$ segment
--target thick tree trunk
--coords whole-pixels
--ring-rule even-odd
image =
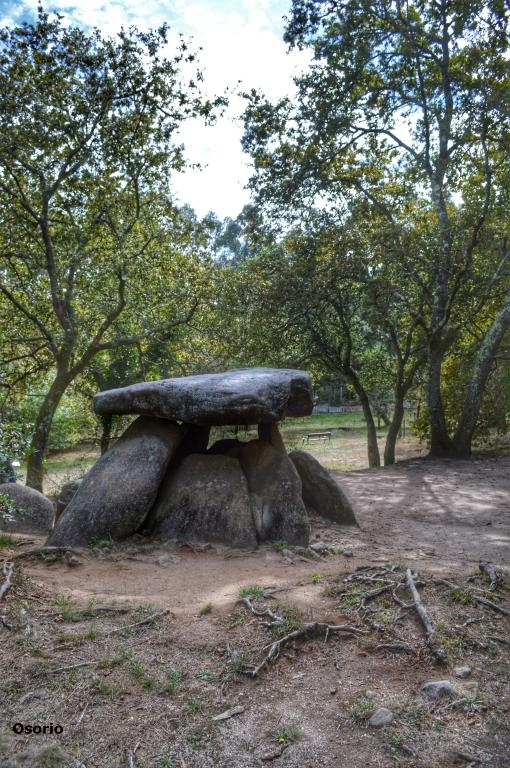
[[[69,380],[65,373],[58,373],[44,399],[37,416],[28,456],[26,485],[42,492],[44,469],[43,462],[53,419],[59,403],[69,384]]]
[[[471,444],[483,399],[485,387],[495,355],[502,341],[505,334],[510,327],[510,296],[509,296],[487,332],[484,338],[476,359],[471,379],[466,393],[462,412],[457,429],[453,438],[453,444],[456,457],[468,457],[471,453]]]
[[[379,449],[377,439],[377,434],[376,427],[368,398],[363,387],[359,386],[355,387],[363,409],[363,412],[367,427],[367,449],[369,468],[379,467],[381,466]]]
[[[448,433],[441,394],[441,367],[444,354],[438,349],[432,346],[429,352],[429,371],[427,397],[427,401],[430,424],[430,449],[429,456],[438,458],[451,456],[454,452],[453,445]]]
[[[386,439],[384,454],[384,465],[387,466],[395,464],[395,451],[396,441],[398,437],[402,423],[404,414],[404,394],[398,393],[395,397],[395,406]]]

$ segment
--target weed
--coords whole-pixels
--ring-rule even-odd
[[[24,568],[22,567],[18,567],[14,570],[13,579],[12,577],[13,584],[19,587],[23,587],[29,584],[30,580]]]
[[[127,649],[120,647],[117,651],[116,655],[112,657],[106,657],[100,660],[98,664],[98,669],[110,669],[122,666],[131,656],[131,652]]]
[[[355,589],[341,596],[342,607],[354,607],[359,605],[362,593],[361,589]]]
[[[212,612],[213,606],[211,602],[209,602],[200,608],[199,613],[200,616],[204,616],[209,614]]]
[[[60,612],[64,621],[69,622],[80,622],[83,618],[83,612],[69,600],[64,596],[62,595],[57,598],[57,602],[59,606]]]
[[[195,712],[200,712],[203,708],[203,702],[200,698],[196,697],[189,697],[186,702],[186,704],[189,710]]]
[[[177,668],[171,668],[168,672],[167,677],[167,681],[163,684],[161,693],[175,694],[178,690],[182,681],[183,676],[181,670]]]
[[[249,597],[256,598],[264,598],[265,594],[264,588],[258,585],[253,585],[249,586],[242,587],[239,591],[239,598]]]
[[[207,742],[207,735],[202,730],[198,730],[189,734],[186,738],[186,740],[191,747],[196,751],[204,750]]]
[[[289,545],[284,541],[275,541],[271,543],[272,548],[277,552],[281,552],[286,549],[289,549]]]
[[[78,633],[62,632],[57,635],[57,641],[61,643],[73,644],[78,645],[82,644],[86,640],[93,640],[97,638],[97,631],[93,629],[89,629],[87,632],[82,633]]]
[[[288,617],[290,618],[285,618],[283,622],[276,624],[271,626],[271,630],[279,637],[284,637],[292,632],[302,630],[304,627],[304,620],[300,617]]]
[[[354,701],[349,708],[348,713],[350,718],[355,722],[359,722],[368,720],[371,717],[375,710],[375,704],[363,696]]]
[[[151,675],[147,675],[143,678],[142,683],[142,687],[147,690],[152,690],[154,687],[156,682],[156,678]]]
[[[242,674],[250,663],[249,658],[244,654],[236,654],[236,656],[232,658],[228,661],[227,668],[227,672],[232,672],[238,674]]]
[[[124,690],[120,684],[114,683],[109,682],[100,677],[96,677],[93,682],[94,685],[93,689],[99,693],[104,696],[108,696],[114,698],[123,692]]]
[[[475,602],[472,594],[469,590],[465,590],[458,588],[454,588],[448,591],[448,597],[452,602],[457,603],[464,605],[471,605]]]
[[[301,734],[299,730],[295,728],[285,729],[287,728],[281,728],[276,732],[274,736],[274,740],[280,745],[288,744],[296,741],[301,738]]]
[[[111,537],[106,538],[94,537],[89,538],[88,546],[91,548],[104,548],[111,549],[115,543]]]
[[[321,582],[322,580],[322,576],[319,572],[315,572],[310,575],[309,579],[312,584],[317,584]]]
[[[137,658],[132,658],[124,664],[125,668],[134,678],[140,681],[146,676],[146,671],[144,666]]]
[[[230,614],[226,622],[227,628],[234,628],[241,625],[243,623],[246,616],[244,609],[237,607],[232,614]]]
[[[218,684],[219,680],[218,676],[208,669],[202,669],[197,673],[197,677],[204,681],[213,685]]]
[[[342,591],[343,587],[336,585],[327,585],[322,591],[322,595],[326,597],[331,597],[336,598],[339,594]]]
[[[174,764],[173,759],[168,756],[158,757],[152,768],[173,768]]]
[[[11,549],[15,546],[16,542],[15,541],[12,537],[7,534],[0,534],[0,549]]]

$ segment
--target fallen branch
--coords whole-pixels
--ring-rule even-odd
[[[442,647],[435,644],[435,630],[427,611],[422,602],[419,594],[414,582],[411,569],[407,569],[406,574],[406,582],[413,599],[416,610],[425,629],[428,644],[436,657],[440,662],[445,662],[447,658],[446,653]]]
[[[486,562],[479,562],[479,570],[487,576],[490,582],[489,591],[495,591],[498,586],[498,579],[495,568],[490,563]]]
[[[106,637],[116,633],[125,631],[137,627],[152,623],[154,620],[158,619],[167,614],[171,612],[168,608],[158,613],[153,614],[145,619],[135,623],[117,628],[104,633]]]
[[[66,666],[48,670],[45,670],[50,674],[54,674],[83,667],[88,666],[99,664],[99,660],[94,660],[92,661],[88,661]]]
[[[78,719],[77,720],[75,724],[75,727],[79,727],[84,717],[89,705],[88,701],[83,708]]]
[[[4,581],[0,587],[0,600],[2,600],[4,596],[11,586],[11,579],[13,571],[14,566],[12,562],[6,561],[3,566],[2,572],[5,578]]]

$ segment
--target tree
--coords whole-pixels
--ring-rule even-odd
[[[174,133],[182,120],[196,114],[210,120],[215,104],[201,98],[195,81],[181,82],[180,70],[194,61],[184,42],[172,60],[161,55],[168,41],[166,27],[148,33],[121,30],[117,39],[103,39],[97,30],[90,34],[64,25],[60,16],[52,18],[40,8],[36,22],[0,32],[0,293],[19,324],[30,327],[21,354],[33,353],[45,366],[51,358],[53,377],[36,419],[29,454],[27,484],[41,489],[44,452],[56,407],[70,383],[83,373],[100,352],[152,338],[165,341],[177,326],[188,323],[204,295],[207,268],[200,256],[200,236],[166,200],[170,173],[183,167],[182,147],[174,145]]]
[[[245,147],[254,156],[256,173],[252,183],[261,201],[285,203],[296,213],[296,207],[320,203],[343,217],[354,195],[361,195],[404,235],[409,226],[405,200],[414,197],[427,215],[417,232],[417,251],[407,252],[401,248],[398,257],[409,282],[419,284],[426,299],[417,317],[426,337],[428,352],[427,395],[432,455],[468,455],[484,389],[496,351],[510,325],[510,297],[508,278],[507,228],[500,204],[508,188],[506,167],[510,135],[508,87],[510,68],[508,56],[509,6],[499,0],[419,0],[415,2],[347,0],[294,0],[285,35],[288,45],[311,48],[315,59],[308,72],[297,80],[298,98],[273,105],[254,92],[246,113]],[[497,298],[492,323],[479,347],[465,395],[465,407],[453,436],[449,433],[442,397],[442,368],[447,352],[480,311]],[[499,232],[499,245],[487,243],[488,231]],[[388,189],[397,182],[394,195],[388,198]]]

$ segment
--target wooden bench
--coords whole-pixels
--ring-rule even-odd
[[[311,441],[327,441],[331,440],[332,433],[330,430],[329,432],[311,433],[303,437],[302,442],[304,443],[308,443]]]

